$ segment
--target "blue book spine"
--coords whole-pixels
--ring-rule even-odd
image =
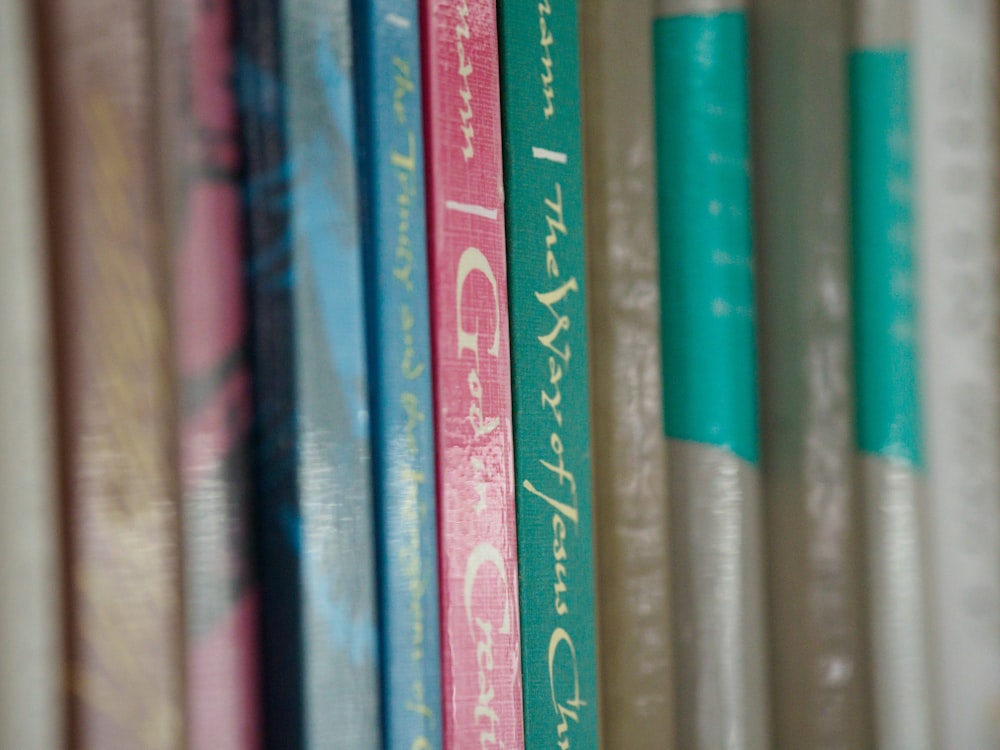
[[[358,104],[359,171],[363,188],[363,236],[367,288],[369,360],[371,371],[373,470],[377,509],[384,740],[386,750],[442,747],[435,473],[423,155],[419,20],[417,0],[353,0]]]
[[[363,285],[355,146],[355,117],[349,0],[240,0],[241,82],[247,165],[249,259],[257,419],[255,461],[261,565],[265,748],[289,750],[378,748],[381,744],[375,574]]]

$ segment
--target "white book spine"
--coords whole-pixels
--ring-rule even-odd
[[[61,740],[57,602],[58,583],[54,453],[51,415],[48,307],[44,274],[45,263],[40,205],[39,133],[30,16],[32,4],[17,0],[0,0],[0,195],[0,614],[0,748],[58,748]]]
[[[997,154],[995,97],[997,5],[991,0],[917,0],[915,19],[916,82],[915,113],[918,178],[918,216],[921,257],[928,518],[928,575],[931,597],[929,608],[932,670],[935,678],[932,700],[940,735],[937,746],[951,750],[985,750],[1000,747],[1000,410],[997,353],[997,194],[994,181]]]

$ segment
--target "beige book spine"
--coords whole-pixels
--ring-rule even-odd
[[[604,688],[602,705],[603,747],[636,750],[673,748],[670,636],[668,600],[667,483],[662,412],[657,245],[655,215],[651,42],[652,3],[646,0],[582,2],[582,64],[589,258],[595,491],[594,497],[597,544],[600,666]]]
[[[29,4],[20,0],[0,0],[0,161],[4,178],[0,180],[0,361],[0,655],[0,748],[58,748],[61,736],[59,632],[57,610],[58,591],[54,435],[52,423],[48,304],[45,277],[45,258],[40,207],[39,127],[34,86],[34,49]]]
[[[854,468],[847,190],[847,100],[848,8],[845,0],[758,0],[752,19],[756,178],[763,461],[762,468],[768,554],[774,734],[775,750],[863,750],[872,746],[864,611],[861,508],[852,477]]]
[[[960,3],[916,0],[914,11],[915,147],[917,171],[917,236],[920,242],[921,324],[926,465],[928,629],[932,704],[938,732],[934,746],[955,750],[975,750],[1000,747],[1000,385],[996,342],[998,299],[997,191],[994,179],[997,162],[997,120],[994,102],[997,78],[997,3],[993,0]]]

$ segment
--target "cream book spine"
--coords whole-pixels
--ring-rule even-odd
[[[581,3],[582,71],[589,296],[595,525],[596,539],[599,669],[602,687],[602,747],[636,750],[673,749],[670,634],[668,598],[667,485],[662,410],[652,99],[651,24],[653,5],[649,0],[593,0]]]
[[[0,161],[3,165],[3,178],[0,182],[0,407],[0,613],[0,748],[58,748],[62,739],[58,610],[57,516],[51,396],[51,376],[46,259],[40,203],[41,190],[38,117],[34,80],[34,40],[30,4],[19,0],[0,0]]]
[[[935,746],[952,750],[985,750],[1000,747],[1000,407],[997,353],[997,193],[994,178],[998,160],[995,99],[997,68],[997,5],[991,0],[960,2],[916,0],[914,24],[916,199],[921,268],[927,527],[927,572],[929,596],[929,647],[933,679],[931,697],[938,735]]]
[[[863,594],[862,517],[854,482],[853,413],[847,175],[847,87],[848,3],[844,0],[757,0],[751,24],[754,114],[761,384],[762,478],[766,525],[775,750],[866,750],[872,748]]]

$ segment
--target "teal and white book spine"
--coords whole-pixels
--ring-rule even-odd
[[[857,9],[855,46],[849,57],[850,96],[853,296],[857,447],[860,455],[860,486],[866,514],[867,563],[876,745],[881,750],[930,750],[937,747],[933,739],[926,630],[926,578],[924,572],[924,458],[920,384],[917,273],[913,209],[913,163],[911,125],[910,3],[906,0],[881,0],[864,3]]]
[[[728,748],[763,750],[771,748],[767,691],[758,464],[757,385],[749,157],[747,20],[742,4],[728,0],[661,0],[654,26],[654,55],[660,257],[664,422],[667,440],[673,558],[672,598],[675,650],[677,747],[693,750]]]
[[[914,18],[914,94],[917,220],[921,262],[922,328],[927,510],[927,561],[933,714],[938,723],[936,747],[963,750],[1000,747],[1000,396],[998,375],[997,194],[995,178],[997,163],[996,91],[997,59],[997,3],[983,0],[965,3],[916,0]]]

